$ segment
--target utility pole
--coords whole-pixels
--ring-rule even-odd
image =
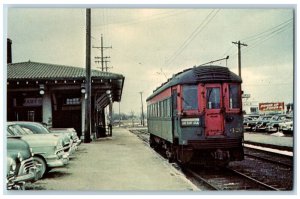
[[[91,133],[91,10],[92,9],[88,8],[86,10],[86,82],[86,98],[85,111],[86,117],[85,122],[85,126],[84,143],[90,143],[91,141],[90,135]]]
[[[104,57],[103,53],[104,54],[103,50],[104,52],[104,49],[108,48],[112,48],[112,46],[108,47],[104,47],[103,40],[103,36],[101,33],[101,46],[99,47],[94,47],[92,48],[96,48],[101,50],[101,57],[94,57],[97,59],[102,59],[100,60],[101,64],[101,71],[104,71],[104,63],[106,63],[106,72],[107,70],[107,62],[110,62],[108,61],[103,59],[111,58],[109,57]],[[100,61],[94,61],[97,63]]]
[[[238,45],[238,69],[239,75],[241,78],[241,46],[249,46],[246,44],[242,43],[239,41],[237,42],[231,42],[234,44]]]
[[[139,92],[141,96],[141,109],[142,113],[141,117],[142,115],[142,120],[141,125],[144,126],[144,118],[143,105],[143,101],[142,96],[143,92]]]

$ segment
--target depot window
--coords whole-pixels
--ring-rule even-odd
[[[182,96],[183,110],[197,110],[198,108],[198,100],[197,95],[198,97],[198,91],[197,86],[183,86],[183,94]]]
[[[236,85],[233,84],[229,85],[229,105],[230,109],[239,108],[240,108],[240,100],[239,89],[239,85]]]

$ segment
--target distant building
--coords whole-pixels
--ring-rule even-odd
[[[259,103],[256,101],[252,101],[247,98],[248,99],[243,98],[243,109],[244,113],[249,114],[258,114],[259,112]]]

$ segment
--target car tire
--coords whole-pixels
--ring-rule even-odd
[[[47,171],[47,167],[46,163],[43,158],[36,156],[32,157],[34,158],[34,160],[36,163],[41,165],[41,177],[38,179],[41,179]]]

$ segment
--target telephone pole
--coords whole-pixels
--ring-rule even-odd
[[[246,44],[242,43],[239,41],[237,42],[231,42],[234,44],[238,45],[238,69],[239,75],[241,78],[241,46],[249,46]]]
[[[143,92],[139,92],[141,96],[141,110],[142,112],[141,117],[142,115],[142,120],[141,125],[144,126],[144,118],[143,105],[143,101],[142,96]]]
[[[90,135],[91,133],[91,10],[92,9],[88,8],[86,10],[86,97],[85,112],[86,116],[85,121],[84,143],[90,143],[91,141]]]
[[[101,70],[104,71],[104,63],[106,63],[106,72],[108,68],[107,67],[107,62],[110,62],[106,60],[103,60],[111,57],[106,56],[105,58],[103,54],[104,54],[104,49],[111,48],[112,48],[112,46],[108,47],[104,47],[103,40],[103,36],[101,33],[101,46],[99,47],[94,47],[92,48],[96,48],[101,50],[101,57],[95,57],[96,59],[100,59],[100,61],[94,61],[97,63],[101,62]]]

